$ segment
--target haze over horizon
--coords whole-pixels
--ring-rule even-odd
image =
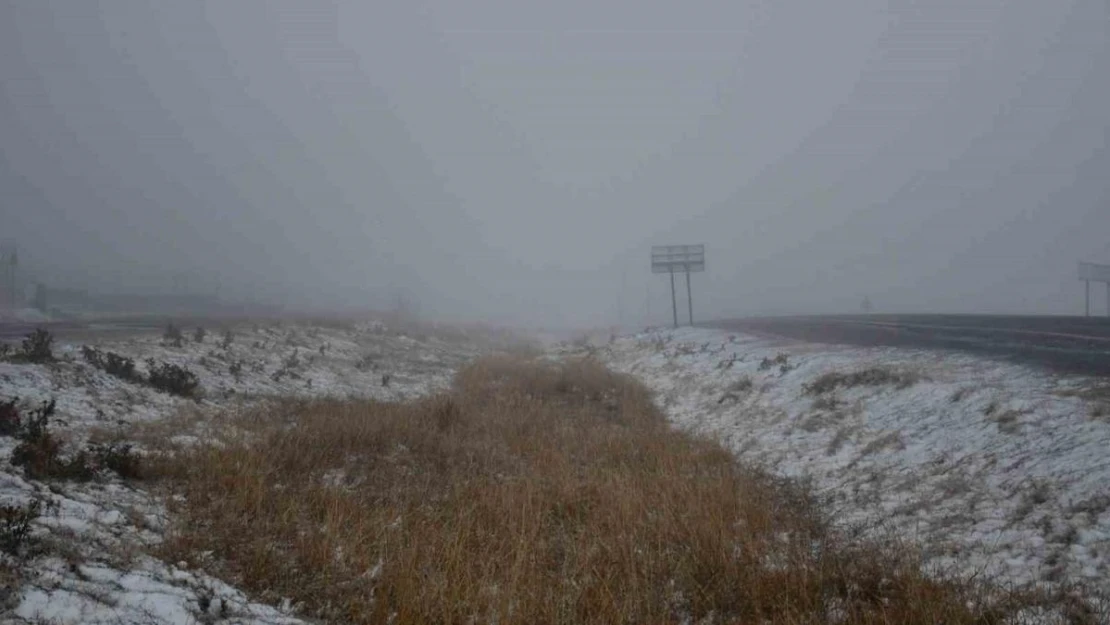
[[[1110,262],[1110,8],[1104,0],[1027,0],[786,2],[621,0],[587,2],[279,0],[201,1],[13,1],[0,6],[0,242],[18,242],[25,266],[53,286],[156,293],[180,276],[229,296],[303,308],[351,309],[388,305],[402,289],[431,317],[559,326],[669,321],[669,282],[648,272],[651,244],[706,243],[708,271],[693,278],[698,318],[751,314],[854,312],[865,295],[882,311],[1071,314],[1083,312],[1075,261]]]

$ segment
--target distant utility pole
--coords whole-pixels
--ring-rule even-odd
[[[705,245],[679,245],[677,246],[654,246],[651,251],[651,267],[653,274],[665,273],[670,274],[670,279],[672,299],[672,311],[674,327],[678,328],[677,299],[675,287],[675,273],[680,271],[686,274],[689,320],[693,326],[693,316],[691,272],[705,272]]]

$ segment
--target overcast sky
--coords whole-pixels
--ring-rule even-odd
[[[648,272],[648,249],[652,243],[707,243],[708,271],[693,278],[698,317],[765,313],[854,312],[866,294],[880,311],[1077,313],[1083,305],[1076,260],[1110,261],[1110,12],[1106,0],[818,0],[665,2],[661,0],[405,0],[14,0],[0,4],[0,243],[18,241],[27,266],[50,284],[108,291],[157,291],[183,275],[194,288],[302,307],[384,305],[403,287],[432,315],[558,325],[662,322],[670,317],[669,282]]]

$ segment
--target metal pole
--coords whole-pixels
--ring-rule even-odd
[[[691,279],[691,275],[689,269],[689,264],[686,267],[686,282],[688,298],[688,302],[689,322],[692,327],[694,325],[693,314]]]
[[[678,328],[677,311],[677,303],[675,289],[675,280],[673,268],[670,273],[671,288],[672,296],[672,304],[673,320],[674,328]]]
[[[1090,317],[1090,280],[1085,280],[1085,292],[1086,296],[1085,303],[1085,316]]]
[[[626,285],[627,271],[622,269],[622,278],[620,291],[618,294],[618,323],[623,332],[625,324],[624,301],[624,297]]]

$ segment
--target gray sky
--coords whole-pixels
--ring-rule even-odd
[[[403,284],[431,315],[564,325],[664,321],[669,314],[669,284],[647,270],[650,244],[705,242],[710,268],[694,282],[699,316],[777,312],[854,312],[865,294],[883,311],[1074,313],[1082,303],[1075,260],[1110,261],[1110,11],[1105,0],[1045,0],[635,1],[412,0],[194,0],[13,0],[0,7],[0,240],[18,240],[35,272],[55,284],[105,290],[157,290],[178,274],[225,294],[320,307],[382,305]]]

